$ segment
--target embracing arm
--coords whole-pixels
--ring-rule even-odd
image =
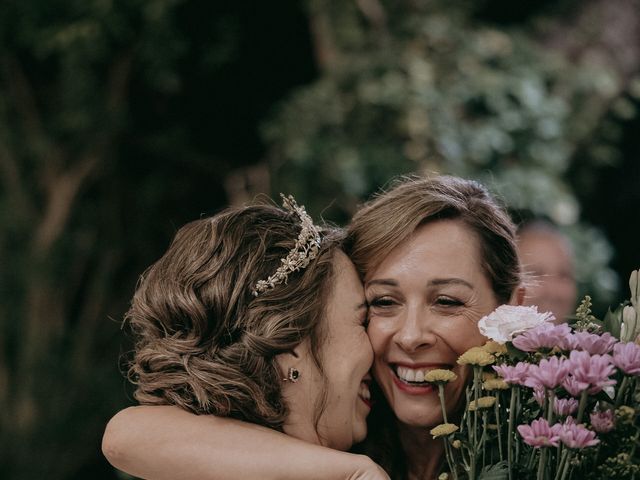
[[[174,479],[187,480],[222,480],[244,478],[283,480],[292,479],[343,480],[384,480],[389,478],[381,468],[366,456],[346,453],[305,442],[276,431],[256,425],[235,420],[207,415],[197,416],[173,406],[144,406],[127,408],[115,415],[107,426],[102,445],[103,452],[111,464],[119,469],[138,477],[154,480]]]

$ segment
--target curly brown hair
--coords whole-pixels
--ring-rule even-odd
[[[317,351],[323,335],[322,320],[333,277],[332,262],[336,249],[340,248],[343,233],[334,229],[323,229],[319,254],[305,269],[290,276],[288,281],[255,297],[251,291],[257,281],[271,275],[294,246],[300,229],[300,220],[297,215],[270,205],[255,205],[241,208],[232,208],[212,217],[193,221],[179,230],[166,253],[141,276],[125,321],[131,327],[135,341],[133,357],[129,364],[128,377],[136,387],[134,395],[141,404],[173,404],[197,414],[212,414],[237,418],[281,430],[287,411],[281,392],[281,375],[275,358],[278,354],[290,352],[305,339],[309,339],[313,358],[322,374],[322,363]],[[324,398],[318,398],[316,423],[321,412]]]

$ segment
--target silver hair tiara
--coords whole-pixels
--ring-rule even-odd
[[[320,234],[318,229],[315,225],[303,206],[299,206],[291,195],[287,196],[280,194],[282,198],[284,208],[289,211],[297,214],[300,219],[301,225],[301,229],[296,242],[294,248],[290,250],[286,257],[281,259],[282,265],[280,265],[274,274],[270,276],[265,280],[258,281],[252,291],[253,295],[256,296],[282,283],[287,283],[289,274],[305,268],[309,265],[310,261],[318,256],[321,240]]]

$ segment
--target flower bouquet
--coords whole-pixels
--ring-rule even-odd
[[[578,309],[574,323],[555,325],[551,313],[538,313],[536,307],[502,306],[479,322],[480,331],[490,339],[484,346],[472,348],[457,359],[459,364],[469,365],[472,375],[466,389],[465,408],[456,420],[450,423],[445,408],[445,384],[454,379],[456,374],[447,370],[432,370],[425,379],[437,386],[441,402],[444,423],[431,430],[431,434],[444,440],[447,472],[440,475],[440,479],[524,479],[551,480],[615,478],[626,479],[640,478],[640,453],[636,448],[640,435],[640,385],[640,346],[636,342],[640,333],[640,289],[637,270],[630,277],[631,299],[600,321],[591,314],[590,298],[586,297]]]

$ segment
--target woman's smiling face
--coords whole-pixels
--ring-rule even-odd
[[[373,373],[399,421],[411,426],[432,427],[442,422],[442,414],[436,389],[422,382],[425,372],[438,368],[451,369],[458,374],[458,379],[446,386],[447,411],[452,412],[460,400],[468,374],[467,369],[456,364],[457,357],[471,347],[481,345],[485,340],[476,327],[478,320],[498,306],[490,283],[481,266],[480,249],[477,237],[461,220],[435,220],[419,227],[407,241],[396,248],[372,271],[365,276],[365,295],[370,306],[368,331],[375,355]]]

